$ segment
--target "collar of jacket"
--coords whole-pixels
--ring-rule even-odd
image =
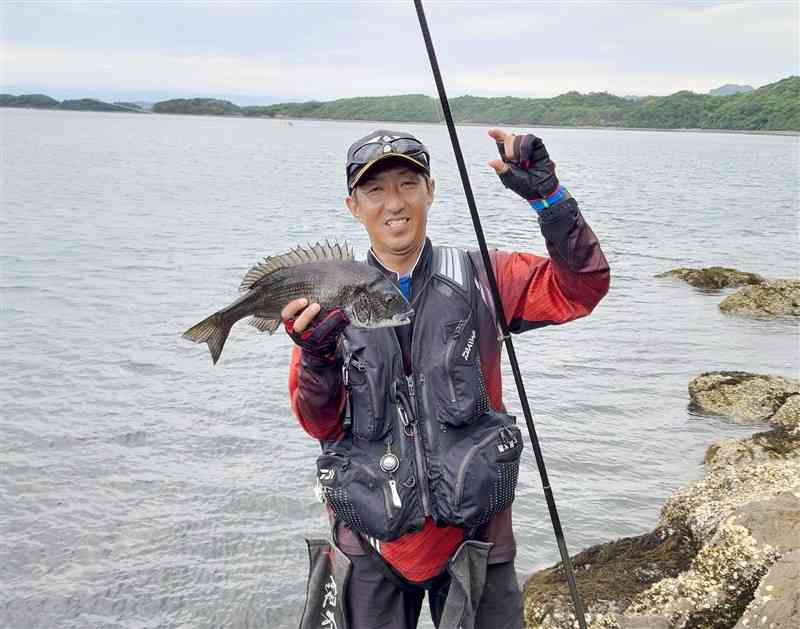
[[[416,280],[428,277],[431,263],[433,246],[429,238],[426,237],[425,243],[417,261],[412,271],[412,293],[415,283],[418,287],[420,283]],[[399,280],[400,276],[397,272],[385,267],[370,248],[367,257],[367,263],[376,268],[396,285],[399,286]]]

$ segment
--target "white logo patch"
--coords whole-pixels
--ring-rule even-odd
[[[476,331],[473,329],[470,337],[463,352],[462,351],[462,356],[464,360],[468,360],[474,345],[476,336]]]

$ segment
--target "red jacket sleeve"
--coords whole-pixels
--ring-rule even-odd
[[[294,347],[291,355],[288,384],[292,408],[294,413],[303,429],[311,436],[319,440],[330,440],[339,437],[342,433],[340,418],[345,399],[341,371],[341,360],[331,363],[320,361],[303,354],[299,347]]]
[[[610,276],[609,267],[596,236],[583,218],[573,198],[553,206],[547,214],[540,215],[539,220],[550,258],[527,253],[492,251],[491,257],[509,330],[516,333],[551,324],[560,324],[589,314],[608,291]]]

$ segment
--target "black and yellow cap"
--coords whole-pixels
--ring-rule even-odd
[[[417,169],[426,174],[430,174],[430,159],[428,150],[419,140],[409,133],[386,130],[378,130],[352,143],[347,152],[346,174],[347,178],[348,193],[352,193],[353,189],[368,171],[377,163],[389,158],[400,159],[409,162]]]

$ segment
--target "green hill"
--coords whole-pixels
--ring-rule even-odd
[[[85,99],[65,100],[61,102],[60,108],[65,110],[80,111],[124,112],[128,112],[133,111],[128,108],[107,103],[93,99],[83,98]]]
[[[551,98],[484,97],[464,96],[454,98],[449,102],[456,122],[465,123],[530,126],[542,125],[580,127],[632,127],[639,128],[800,131],[800,76],[793,76],[754,90],[727,95],[699,94],[684,90],[665,97],[624,98],[603,92],[583,94],[573,91]],[[334,100],[240,107],[230,101],[205,98],[175,99],[155,103],[151,111],[158,113],[282,118],[312,118],[334,120],[377,120],[391,122],[441,122],[443,118],[438,100],[422,94],[395,96],[359,97]],[[102,111],[137,111],[134,103],[111,104],[91,99],[70,100],[61,102],[42,94],[20,95],[0,94],[0,107],[26,107]]]
[[[136,103],[130,102],[116,101],[112,104],[129,110],[140,111],[144,111],[143,107]]]
[[[32,94],[16,96],[8,94],[0,94],[0,107],[40,108],[60,108],[60,102],[46,95],[40,94]]]
[[[49,109],[58,109],[78,111],[99,111],[128,112],[137,110],[126,107],[107,103],[94,99],[80,99],[59,101],[49,96],[41,94],[33,94],[16,96],[8,94],[0,94],[0,107],[32,108]]]
[[[726,84],[721,87],[709,90],[708,94],[716,96],[722,96],[735,94],[737,93],[753,91],[755,89],[749,85]]]
[[[230,101],[216,99],[202,98],[192,98],[190,99],[175,99],[158,102],[153,105],[152,111],[156,113],[186,114],[203,115],[229,115],[238,116],[242,115],[242,109]]]
[[[493,124],[583,126],[608,126],[683,129],[689,128],[708,129],[786,130],[800,131],[800,77],[793,76],[755,90],[726,96],[715,96],[684,91],[663,97],[648,97],[634,100],[603,93],[580,94],[574,91],[547,99],[503,97],[487,98],[468,96],[454,98],[449,102],[456,122]],[[346,120],[371,120],[413,122],[441,122],[442,117],[438,101],[425,95],[350,98],[324,102],[314,101],[241,108],[244,116]]]

